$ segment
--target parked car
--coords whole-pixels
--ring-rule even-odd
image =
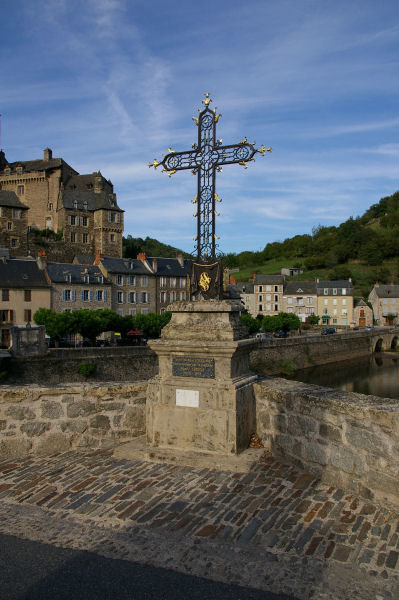
[[[262,332],[258,332],[257,334],[256,332],[255,338],[261,341],[264,340],[269,340],[273,338],[271,336],[267,334]]]
[[[323,330],[322,330],[321,334],[324,335],[332,334],[336,333],[336,329],[332,327],[330,328],[326,328]]]
[[[274,333],[274,337],[281,338],[287,338],[289,333],[281,330]]]

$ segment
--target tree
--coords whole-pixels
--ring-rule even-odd
[[[72,324],[72,315],[74,314],[69,312],[57,313],[49,309],[41,308],[35,312],[33,318],[36,324],[45,326],[47,335],[55,341],[57,347],[61,338],[70,333],[73,333]]]
[[[270,316],[268,315],[264,316],[262,328],[264,332],[269,332],[282,331],[287,332],[293,330],[299,329],[301,324],[299,317],[293,313],[289,313],[281,312],[276,315]]]
[[[246,325],[250,334],[256,333],[259,329],[259,321],[255,318],[248,314],[243,314],[245,315],[241,315],[240,319],[244,325]]]
[[[83,338],[87,338],[93,346],[95,344],[97,336],[104,331],[104,323],[99,312],[94,310],[84,309],[71,312],[71,325],[74,333],[79,333]]]
[[[306,323],[310,324],[311,325],[317,325],[319,322],[320,318],[318,315],[312,314],[306,318]]]

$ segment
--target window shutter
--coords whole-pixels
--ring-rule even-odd
[[[94,291],[90,290],[89,295],[90,300],[92,303],[93,299],[93,292]]]
[[[81,301],[85,300],[84,299],[84,293],[82,289],[81,291]]]
[[[76,292],[77,291],[73,290],[72,289],[71,294],[72,301],[75,301],[76,299]]]
[[[62,301],[66,301],[66,291],[64,288],[62,291]]]
[[[108,301],[107,300],[107,290],[104,290],[104,302]]]
[[[147,303],[150,303],[150,294],[148,291],[147,296]]]

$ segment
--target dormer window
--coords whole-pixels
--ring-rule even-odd
[[[89,283],[89,274],[85,274],[83,278],[84,282],[85,283]]]
[[[71,274],[69,273],[65,273],[65,281],[71,283]]]
[[[11,171],[11,168],[9,167],[7,167],[4,169],[5,175],[9,176],[7,175],[10,175]]]
[[[78,203],[77,200],[74,200],[73,205],[73,206],[76,211],[78,207]]]
[[[16,169],[16,173],[20,175],[20,173],[21,175],[23,171],[23,167],[21,166],[17,166]]]
[[[98,281],[98,283],[102,284],[104,283],[104,279],[102,275],[98,275],[97,279]]]
[[[83,206],[83,210],[86,211],[88,210],[88,205],[87,201],[84,201]]]

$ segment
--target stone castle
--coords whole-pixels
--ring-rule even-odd
[[[22,161],[8,162],[4,152],[0,150],[0,247],[9,248],[11,257],[25,256],[31,252],[35,241],[35,234],[39,231],[47,230],[47,254],[54,259],[71,261],[76,254],[93,255],[97,252],[110,257],[122,257],[123,210],[118,206],[112,183],[104,178],[100,172],[81,175],[61,158],[53,158],[52,149],[46,148],[41,159]],[[57,252],[52,248],[51,241],[54,237],[60,239]]]

